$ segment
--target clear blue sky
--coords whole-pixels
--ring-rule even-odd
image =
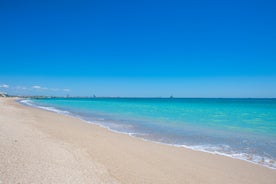
[[[172,95],[179,97],[276,97],[276,2],[263,0],[199,1],[164,1],[160,0],[132,1],[86,1],[82,0],[26,1],[0,0],[0,90],[13,94],[33,95],[82,95],[113,96],[160,96],[164,97]]]

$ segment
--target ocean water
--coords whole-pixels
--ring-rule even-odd
[[[276,99],[220,99],[164,98],[54,98],[46,99],[27,99],[21,100],[21,103],[51,111],[77,117],[91,123],[97,124],[113,131],[124,133],[147,140],[168,144],[175,146],[181,146],[196,150],[204,151],[216,154],[220,154],[262,165],[276,170]]]

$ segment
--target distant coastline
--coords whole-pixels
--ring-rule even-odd
[[[118,99],[122,98],[123,99],[276,99],[276,97],[173,97],[173,98],[169,96],[167,97],[157,97],[159,96],[153,97],[134,97],[136,96],[131,97],[117,96],[119,97],[109,96],[50,96],[38,95],[40,96],[34,95],[12,95],[6,94],[5,97],[11,97],[26,98],[43,99],[43,98],[47,99],[52,98],[92,98],[90,99],[97,98],[102,99],[107,98],[107,99],[111,98]]]

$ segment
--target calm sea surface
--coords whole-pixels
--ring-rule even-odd
[[[28,99],[21,100],[21,103],[60,113],[66,114],[80,118],[90,123],[95,123],[115,131],[157,142],[164,143],[176,146],[182,146],[197,150],[220,154],[252,162],[276,169],[276,99],[197,99],[175,98],[171,99],[159,98],[54,98],[52,99]]]

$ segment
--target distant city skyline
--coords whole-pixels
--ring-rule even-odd
[[[256,0],[250,1],[233,1],[229,2],[219,1],[147,1],[143,2],[127,1],[50,1],[0,1],[0,92],[6,92],[13,95],[86,96],[137,97],[168,97],[172,95],[176,97],[223,97],[276,98],[276,2]]]

